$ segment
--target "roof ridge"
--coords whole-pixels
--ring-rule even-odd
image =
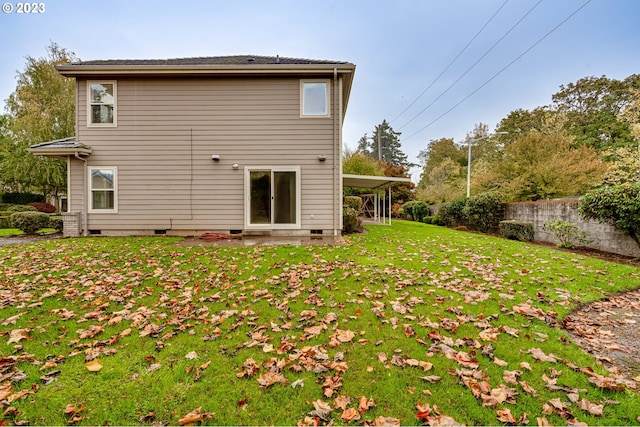
[[[116,65],[127,66],[146,65],[150,66],[175,65],[245,65],[256,64],[263,65],[267,64],[272,65],[279,64],[294,65],[350,64],[344,61],[324,60],[300,58],[276,55],[275,56],[255,55],[247,55],[209,56],[203,56],[157,59],[118,59],[77,61],[66,65],[79,66],[88,65],[101,66]]]

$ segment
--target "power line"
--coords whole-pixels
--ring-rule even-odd
[[[400,130],[405,127],[421,115],[441,98],[461,80],[499,44],[530,14],[531,14],[534,9],[541,4],[542,0],[540,0],[531,8],[498,40],[475,62],[456,80],[450,85],[446,89],[421,111],[400,127]]]
[[[405,141],[417,135],[441,119],[452,111],[492,81],[525,55],[534,48],[555,31],[592,1],[588,0],[557,25],[508,64],[496,73],[479,87],[466,96],[461,100],[435,119],[419,130],[404,139]]]
[[[449,69],[460,57],[473,42],[482,32],[489,24],[506,4],[507,4],[509,0],[505,0],[504,2],[489,19],[484,25],[473,37],[459,53],[431,83],[406,107],[403,111],[390,121],[390,123],[394,122],[404,114],[408,110],[430,89]]]

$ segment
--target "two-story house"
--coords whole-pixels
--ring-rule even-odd
[[[341,231],[342,181],[341,168],[342,128],[356,65],[344,62],[253,56],[232,56],[162,60],[111,60],[70,63],[57,68],[62,75],[76,79],[76,136],[71,138],[34,145],[29,150],[35,154],[65,157],[68,163],[68,204],[70,213],[65,218],[65,235],[88,235],[196,234],[203,231],[250,234],[255,233],[294,235],[339,235]]]

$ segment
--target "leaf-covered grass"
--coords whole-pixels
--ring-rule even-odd
[[[613,377],[568,338],[557,322],[578,305],[639,286],[639,269],[518,242],[398,220],[393,227],[371,226],[368,234],[347,236],[341,246],[182,247],[169,237],[70,239],[0,247],[0,402],[7,424],[23,421],[41,425],[85,424],[89,425],[176,424],[190,420],[216,425],[287,425],[318,422],[356,425],[368,421],[409,424],[458,422],[473,425],[521,424],[586,422],[591,425],[638,425],[639,396],[628,379]],[[87,363],[97,360],[101,369],[89,371]]]

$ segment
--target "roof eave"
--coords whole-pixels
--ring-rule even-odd
[[[35,155],[51,157],[65,158],[69,156],[87,156],[91,155],[93,150],[90,148],[61,148],[31,147],[26,150]]]
[[[105,65],[64,64],[55,67],[61,75],[72,77],[77,76],[106,75],[190,75],[213,74],[240,74],[244,75],[257,74],[302,74],[333,73],[334,69],[341,73],[353,73],[356,65],[348,63],[337,63],[335,64],[261,64],[249,65],[227,64],[183,65]]]

